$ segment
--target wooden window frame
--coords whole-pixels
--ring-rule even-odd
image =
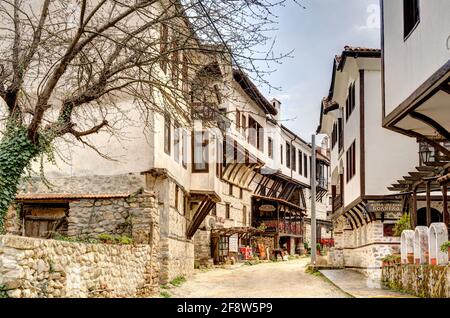
[[[298,170],[299,175],[302,175],[303,177],[303,152],[300,150],[298,150],[299,161]]]
[[[181,129],[180,127],[177,123],[175,123],[174,128],[174,161],[178,163],[180,162],[180,142],[181,140],[180,135],[181,137],[180,130]]]
[[[272,159],[273,159],[273,139],[270,137],[268,137],[268,157]]]
[[[297,159],[296,161],[297,150],[295,146],[292,146],[291,153],[291,169],[294,171],[298,170],[297,169]]]
[[[231,218],[231,204],[229,203],[225,203],[225,219],[230,220]]]
[[[356,173],[356,139],[348,149],[346,153],[346,182],[348,183],[355,177]]]
[[[280,164],[283,165],[283,158],[284,154],[283,145],[280,145]]]
[[[209,141],[207,137],[207,131],[202,131],[200,132],[198,131],[192,133],[191,143],[192,142],[191,146],[192,154],[192,172],[195,173],[208,173],[209,171]],[[204,163],[205,167],[203,168],[197,168],[197,164],[195,158],[195,147],[197,146],[195,140],[196,134],[202,133],[202,142],[201,146],[203,150],[203,155],[206,148],[207,159],[203,158],[205,161]],[[206,139],[205,137],[206,134]]]
[[[164,152],[168,155],[170,156],[171,154],[171,119],[169,115],[165,113],[164,118]]]
[[[180,151],[182,152],[181,155],[182,166],[186,169],[187,169],[187,165],[188,155],[187,151],[189,146],[188,147],[188,142],[189,140],[187,135],[187,131],[183,129],[181,135],[182,140],[181,143],[182,150]]]
[[[167,59],[165,55],[167,51],[169,42],[169,28],[167,24],[165,23],[161,23],[160,28],[160,51],[161,55],[160,66],[165,75],[167,72]]]
[[[286,158],[286,167],[289,168],[291,167],[291,145],[287,142],[285,143],[286,149],[285,148]]]
[[[236,111],[236,130],[238,130],[239,131],[241,127],[241,113],[237,108]]]
[[[304,174],[303,174],[305,178],[308,178],[308,158],[307,154],[303,154],[304,163],[303,161],[304,167]]]
[[[415,30],[420,23],[421,20],[420,15],[420,0],[403,0],[403,17],[404,39],[405,42]]]

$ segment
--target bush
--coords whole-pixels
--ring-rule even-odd
[[[448,250],[450,247],[450,241],[446,241],[448,242],[444,242],[441,246],[440,248],[442,252],[448,252]]]
[[[115,244],[129,245],[133,243],[133,241],[130,237],[126,236],[122,236],[106,234],[105,233],[103,234],[99,234],[97,238],[103,243],[110,244],[117,243]]]
[[[397,236],[401,236],[402,232],[405,230],[411,230],[411,221],[409,213],[406,213],[402,215],[402,216],[397,222],[394,227],[394,235]]]

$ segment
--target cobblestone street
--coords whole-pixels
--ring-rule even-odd
[[[341,291],[322,277],[309,274],[305,272],[309,259],[303,258],[303,259],[286,262],[269,263],[250,266],[246,265],[236,266],[230,269],[216,269],[203,272],[197,271],[195,275],[187,280],[181,287],[174,287],[167,290],[171,297],[190,298],[252,298],[256,297],[269,298],[316,298],[320,297],[335,298],[344,298],[349,296]]]

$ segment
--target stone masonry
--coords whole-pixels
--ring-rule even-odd
[[[8,296],[13,298],[28,297],[131,297],[148,295],[156,291],[158,278],[156,257],[158,244],[129,245],[86,244],[12,236],[0,236],[0,283],[6,291]]]

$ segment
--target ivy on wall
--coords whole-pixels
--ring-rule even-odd
[[[11,125],[7,130],[0,143],[0,233],[4,233],[4,219],[9,206],[14,201],[17,191],[20,179],[27,167],[29,168],[33,159],[37,157],[40,153],[47,152],[50,148],[48,139],[41,137],[37,145],[32,143],[28,138],[26,128],[22,126],[15,126]]]

